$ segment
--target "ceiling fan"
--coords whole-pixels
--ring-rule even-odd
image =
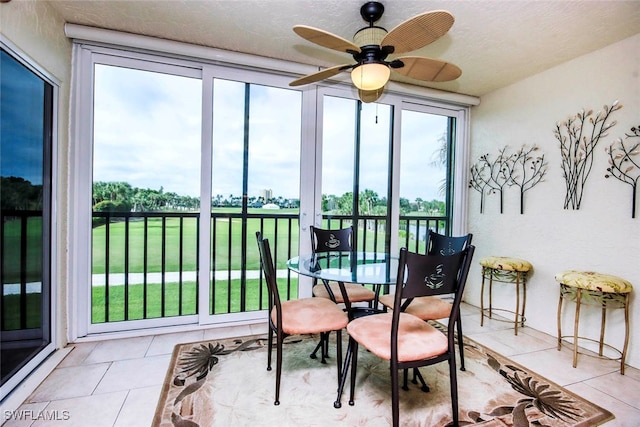
[[[391,70],[414,79],[433,82],[442,82],[454,80],[463,72],[455,65],[441,60],[417,56],[403,56],[388,60],[389,55],[406,53],[416,50],[433,42],[448,32],[454,22],[454,17],[447,11],[431,11],[410,18],[389,31],[373,24],[384,14],[384,6],[379,2],[371,1],[364,4],[360,10],[361,16],[369,25],[358,30],[354,36],[353,42],[323,30],[303,25],[297,25],[293,27],[294,32],[306,40],[324,47],[352,55],[355,63],[338,65],[302,77],[291,82],[290,86],[305,85],[329,78],[342,72],[350,70],[353,83],[358,88],[360,99],[364,102],[373,102],[379,98],[391,74]]]

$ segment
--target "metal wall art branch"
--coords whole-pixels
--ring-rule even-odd
[[[635,218],[636,211],[637,188],[640,177],[640,126],[630,128],[631,134],[625,133],[625,139],[621,138],[616,139],[609,147],[605,148],[605,152],[609,155],[609,166],[605,178],[613,177],[631,186],[632,188],[632,218]]]
[[[537,156],[533,154],[539,148],[534,145],[530,147],[523,145],[518,151],[512,154],[507,153],[507,146],[499,150],[497,158],[491,162],[488,154],[481,156],[476,164],[472,165],[469,186],[481,194],[480,210],[483,214],[485,194],[500,194],[500,213],[503,213],[505,187],[517,186],[520,193],[520,214],[524,213],[524,198],[525,192],[531,189],[542,180],[548,169],[548,165],[544,158],[544,154]]]
[[[617,121],[608,121],[612,113],[623,107],[616,99],[611,106],[604,105],[602,110],[593,116],[593,111],[581,111],[574,116],[570,116],[565,122],[557,123],[553,134],[560,143],[562,162],[563,176],[566,182],[566,193],[564,203],[564,209],[571,208],[575,210],[579,209],[582,201],[584,187],[593,165],[594,150],[601,138],[607,136],[607,131],[616,125]],[[587,128],[590,123],[590,129]]]
[[[538,151],[538,147],[534,145],[530,148],[522,147],[519,151],[512,155],[513,159],[513,166],[511,176],[511,185],[517,186],[520,191],[520,213],[523,214],[524,210],[524,193],[529,190],[542,181],[548,169],[548,164],[544,158],[544,154],[536,156],[534,152]]]

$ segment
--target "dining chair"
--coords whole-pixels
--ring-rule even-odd
[[[452,304],[439,296],[416,297],[404,311],[414,315],[425,321],[444,319],[449,316],[452,308]],[[432,255],[436,254],[443,255],[450,255],[462,251],[471,244],[473,235],[471,233],[460,236],[446,236],[429,230],[426,242],[426,253]],[[460,370],[465,371],[463,334],[461,318],[458,318],[456,323],[458,339],[458,343],[460,359]],[[379,297],[380,304],[393,310],[394,304],[394,294],[387,294]],[[417,369],[413,370],[413,383],[416,384],[420,381],[423,391],[428,392],[429,388]],[[403,389],[408,389],[406,381],[403,385]]]
[[[276,338],[276,384],[274,405],[279,405],[280,386],[282,369],[283,345],[283,340],[290,335],[321,334],[336,331],[337,371],[338,384],[340,382],[342,367],[342,336],[341,332],[349,322],[348,316],[339,306],[327,299],[319,298],[303,298],[292,300],[282,301],[279,293],[275,268],[268,239],[263,238],[261,232],[256,232],[256,237],[259,249],[262,269],[269,293],[269,320],[267,370],[271,370],[273,339],[274,333]]]
[[[324,229],[313,226],[310,226],[311,240],[311,252],[316,255],[329,254],[333,252],[352,251],[353,247],[352,241],[354,235],[352,226],[340,229]],[[365,302],[372,306],[377,299],[378,290],[376,287],[376,292],[360,284],[352,283],[344,283],[343,285],[348,299],[351,304]],[[322,298],[329,299],[337,304],[345,304],[344,298],[338,283],[325,280],[319,283],[314,278],[312,290],[314,296]],[[328,355],[328,345],[329,333],[322,335],[316,347],[310,355],[310,357],[315,359],[317,351],[321,349],[321,360],[324,364]]]
[[[406,369],[432,365],[445,361],[449,362],[449,371],[453,425],[458,426],[457,374],[455,350],[455,325],[460,315],[460,305],[475,247],[470,244],[465,250],[450,255],[430,254],[418,254],[402,248],[400,252],[394,306],[400,308],[386,313],[370,315],[353,320],[348,324],[349,344],[352,352],[351,365],[350,397],[349,404],[354,405],[358,347],[362,346],[379,357],[390,362],[393,427],[399,426],[399,370],[403,368],[406,377]],[[436,295],[454,294],[454,298],[445,333],[419,318],[405,311],[414,298]]]

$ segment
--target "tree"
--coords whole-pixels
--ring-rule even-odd
[[[342,195],[338,200],[338,212],[341,214],[348,215],[353,214],[353,192],[347,192]]]
[[[400,210],[401,214],[407,214],[411,212],[411,204],[409,200],[409,199],[401,197],[399,201],[400,203]]]
[[[0,192],[1,206],[2,210],[42,210],[42,185],[33,185],[31,182],[20,177],[2,177],[0,184]]]
[[[374,208],[377,205],[378,197],[377,193],[369,189],[365,189],[363,193],[362,191],[359,196],[359,206],[361,214],[369,215],[373,214]]]

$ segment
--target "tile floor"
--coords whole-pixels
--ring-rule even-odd
[[[266,327],[253,325],[237,328],[214,329],[180,333],[74,344],[73,349],[28,398],[18,410],[36,414],[43,410],[66,420],[50,421],[9,420],[2,426],[90,426],[143,427],[151,424],[158,399],[174,345],[178,343],[262,333]],[[607,427],[619,426],[640,427],[640,370],[628,367],[624,376],[619,375],[617,362],[581,355],[577,368],[572,368],[572,351],[565,347],[560,353],[556,349],[556,338],[527,327],[521,329],[518,336],[513,336],[513,329],[508,323],[485,319],[485,327],[479,326],[479,309],[465,304],[463,308],[463,323],[465,335],[486,346],[491,348],[614,413],[617,419],[606,423]]]

